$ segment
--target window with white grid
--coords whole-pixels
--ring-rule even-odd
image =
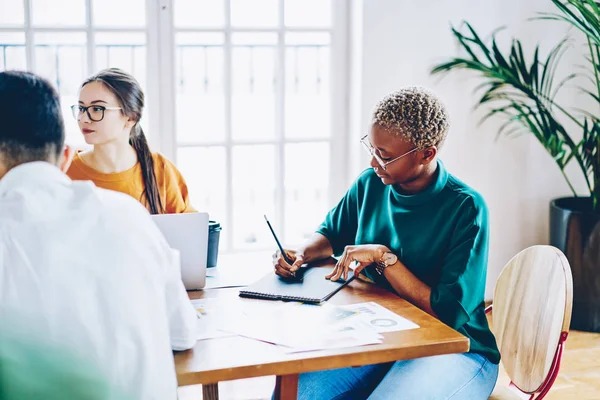
[[[336,74],[344,76],[343,51],[336,47],[343,47],[343,3],[324,0],[228,0],[216,1],[174,0],[174,15],[176,94],[176,142],[177,162],[187,179],[195,207],[208,211],[225,226],[221,245],[231,249],[273,248],[275,244],[262,215],[267,215],[285,243],[289,245],[300,243],[313,232],[331,205],[332,170],[343,167],[343,162],[332,147],[339,143],[332,105],[343,102],[342,88],[331,77]]]
[[[198,210],[206,211],[223,226],[220,245],[222,251],[274,248],[274,241],[263,218],[264,213],[269,217],[281,240],[288,246],[298,244],[311,234],[342,191],[348,159],[344,159],[346,79],[347,75],[346,0],[0,0],[0,69],[28,69],[39,73],[55,83],[61,95],[67,127],[67,143],[82,146],[84,141],[67,107],[76,102],[79,85],[88,75],[108,67],[119,67],[133,74],[146,91],[147,105],[142,123],[151,140],[151,146],[176,162],[188,183],[192,203]]]

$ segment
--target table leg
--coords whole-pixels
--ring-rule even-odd
[[[296,400],[298,393],[298,374],[292,375],[276,376],[275,396],[275,400]]]
[[[219,399],[218,388],[218,383],[213,383],[215,384],[210,384],[202,385],[203,396],[203,400],[217,400]]]

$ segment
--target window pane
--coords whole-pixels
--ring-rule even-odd
[[[73,117],[69,108],[71,104],[76,104],[78,100],[78,94],[80,85],[87,76],[86,47],[86,35],[82,32],[75,33],[39,33],[34,36],[36,68],[36,72],[45,77],[55,84],[61,97],[61,105],[65,122],[67,144],[75,146],[85,146],[85,142]]]
[[[176,35],[177,108],[177,142],[217,142],[224,141],[225,132],[224,67],[224,55],[223,44],[224,38],[222,34],[195,34],[181,33]]]
[[[285,25],[290,26],[317,27],[326,27],[331,25],[331,0],[285,0]]]
[[[109,33],[99,33],[95,35],[96,72],[108,68],[119,68],[134,76],[141,86],[145,94],[145,107],[140,123],[147,137],[151,134],[148,124],[148,110],[147,71],[146,48],[146,35],[143,33],[121,32],[113,32]]]
[[[304,242],[316,229],[323,220],[328,210],[328,194],[330,159],[328,143],[303,143],[301,144],[286,144],[285,149],[285,203],[284,214],[286,219],[285,224],[285,241],[288,246],[295,246]]]
[[[24,7],[23,0],[0,0],[0,25],[24,25]]]
[[[231,21],[233,26],[254,27],[272,27],[278,25],[278,0],[255,0],[251,1],[247,0],[231,0]]]
[[[242,32],[244,33],[234,33],[231,38],[232,43],[234,46],[243,45],[252,46],[267,45],[271,45],[275,46],[278,42],[278,38],[276,34],[269,33]]]
[[[13,69],[22,70],[26,70],[27,66],[26,60],[25,33],[0,33],[0,71]]]
[[[116,33],[98,33],[95,37],[96,65],[97,71],[108,68],[119,68],[133,75],[138,81],[142,87],[146,88],[146,35],[143,33],[114,32]]]
[[[94,26],[112,26],[135,27],[141,27],[146,25],[146,7],[145,0],[92,0],[93,22]]]
[[[232,149],[233,177],[233,240],[234,247],[244,249],[274,247],[274,242],[262,215],[275,216],[275,147],[271,145],[257,145],[255,146],[236,146]],[[277,221],[271,221],[277,230]]]
[[[54,82],[62,95],[70,95],[78,93],[79,87],[86,75],[86,34],[82,32],[80,33],[37,33],[34,40],[35,48],[36,67],[37,72]]]
[[[235,140],[256,140],[273,139],[275,135],[275,73],[276,51],[274,46],[258,44],[256,45],[235,45],[233,49],[232,62],[233,93],[232,104],[232,135]],[[267,34],[266,38],[271,38],[276,35]]]
[[[59,7],[56,0],[32,0],[32,21],[34,25],[49,25],[76,26],[85,25],[86,18],[85,15],[85,0],[61,0]]]
[[[219,27],[224,25],[224,0],[174,0],[174,22],[176,27]]]
[[[219,246],[220,250],[226,250],[227,237],[231,233],[226,219],[225,200],[226,180],[225,147],[191,147],[189,148],[179,148],[177,155],[177,165],[188,185],[191,203],[197,211],[208,212],[211,220],[217,220],[223,227]]]
[[[289,138],[322,138],[330,136],[330,80],[329,76],[330,66],[330,48],[328,42],[329,35],[325,33],[325,38],[309,34],[290,34],[286,41],[286,82],[285,115],[285,135]],[[299,35],[304,35],[305,41],[301,41]]]

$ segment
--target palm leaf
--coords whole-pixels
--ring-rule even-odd
[[[491,117],[500,117],[506,120],[497,131],[497,135],[511,136],[516,133],[527,132],[534,135],[555,161],[571,188],[571,183],[564,170],[570,161],[575,161],[588,179],[589,164],[580,151],[578,145],[568,133],[564,126],[557,120],[552,110],[556,108],[564,115],[582,127],[585,125],[555,101],[555,97],[564,86],[579,74],[569,74],[554,85],[556,70],[562,56],[568,47],[568,39],[560,41],[550,52],[544,60],[540,60],[540,49],[536,46],[529,62],[525,54],[520,40],[513,40],[506,57],[492,34],[488,45],[482,41],[470,24],[466,23],[468,33],[463,33],[453,27],[452,32],[468,56],[453,58],[432,68],[432,74],[446,74],[453,70],[461,69],[470,70],[484,79],[474,90],[480,96],[474,108],[489,107],[488,111],[478,123],[483,123]]]

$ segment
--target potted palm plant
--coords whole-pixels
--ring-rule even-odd
[[[600,332],[600,114],[581,110],[574,111],[557,102],[557,95],[566,84],[582,73],[576,72],[558,78],[556,71],[568,43],[567,39],[558,42],[545,58],[540,56],[539,46],[526,58],[520,40],[514,39],[507,54],[501,51],[493,34],[490,40],[483,41],[470,24],[465,22],[463,32],[452,27],[452,32],[466,56],[451,59],[434,67],[431,74],[438,74],[460,69],[475,72],[483,80],[476,90],[479,96],[477,106],[487,108],[484,120],[494,115],[505,120],[498,133],[509,136],[525,132],[534,136],[556,162],[572,192],[572,196],[555,199],[550,202],[550,243],[564,251],[571,265],[574,287],[574,301],[571,327],[575,329]],[[593,0],[551,0],[556,8],[555,12],[541,14],[535,18],[569,24],[585,39],[588,63],[583,75],[589,74],[591,85],[581,88],[593,101],[597,110],[600,105],[600,6]],[[575,189],[565,167],[572,163],[577,165],[576,171],[582,175],[588,191],[582,197]]]

